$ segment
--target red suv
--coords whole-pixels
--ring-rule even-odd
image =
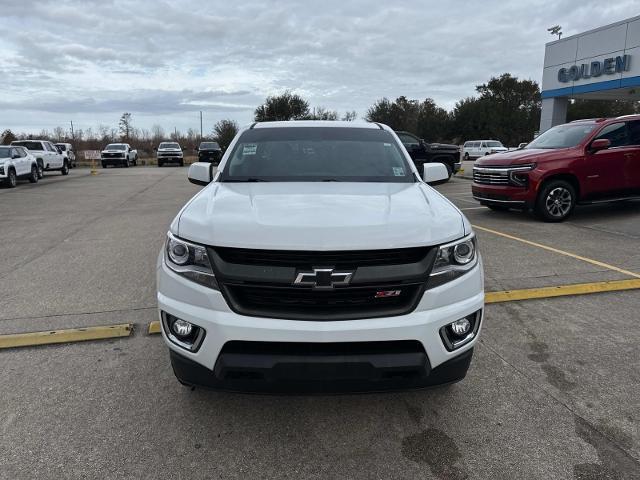
[[[473,170],[472,192],[475,199],[494,210],[506,210],[510,208],[531,209],[543,220],[551,222],[561,221],[568,217],[577,203],[582,204],[636,198],[640,198],[640,114],[615,118],[580,120],[551,128],[523,148],[514,151],[486,156],[476,161]]]

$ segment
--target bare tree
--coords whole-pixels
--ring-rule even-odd
[[[350,111],[348,111],[342,116],[341,120],[346,121],[352,121],[356,120],[357,116],[357,112],[354,110]]]
[[[128,112],[124,112],[120,118],[119,123],[119,129],[120,135],[123,140],[128,141],[130,138],[132,131],[132,115]]]

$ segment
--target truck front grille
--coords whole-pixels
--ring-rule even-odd
[[[258,250],[215,247],[209,249],[209,256],[222,293],[231,309],[240,314],[258,317],[320,321],[348,320],[388,316],[403,315],[415,309],[421,297],[433,265],[436,249],[431,247],[366,251],[345,251],[323,252]],[[314,269],[332,269],[336,272],[352,273],[350,282],[332,286],[294,283],[300,273],[314,273]]]
[[[508,173],[505,169],[500,169],[480,168],[474,167],[473,172],[473,178],[474,182],[480,184],[503,185],[509,185],[509,178]]]

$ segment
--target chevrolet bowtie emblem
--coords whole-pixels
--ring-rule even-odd
[[[314,268],[312,272],[299,272],[294,282],[294,285],[305,286],[310,286],[316,289],[331,289],[337,286],[341,286],[348,285],[353,275],[353,272],[340,272],[330,268]]]

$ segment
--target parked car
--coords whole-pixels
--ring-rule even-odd
[[[69,143],[57,143],[54,145],[60,149],[62,154],[67,156],[71,168],[76,168],[76,157],[75,152],[73,146]]]
[[[496,140],[476,140],[465,142],[463,146],[463,157],[465,161],[479,158],[486,155],[508,151],[508,149],[500,142]]]
[[[161,142],[157,149],[157,164],[159,168],[165,165],[170,163],[177,164],[180,166],[184,166],[184,161],[183,152],[181,146],[176,142]]]
[[[19,146],[0,146],[0,183],[6,185],[10,188],[16,187],[18,179],[24,178],[29,180],[32,183],[37,183],[39,179],[38,172],[38,166],[35,157],[29,153],[26,148]]]
[[[402,131],[395,132],[411,157],[421,175],[424,163],[440,163],[444,164],[448,172],[448,178],[459,171],[461,167],[460,156],[460,148],[456,145],[436,143],[427,143],[410,132]]]
[[[482,266],[471,224],[456,207],[422,180],[396,134],[387,126],[370,123],[301,121],[257,123],[240,131],[226,151],[215,176],[213,164],[198,162],[189,167],[189,181],[206,187],[191,199],[171,224],[157,264],[157,298],[162,332],[169,349],[174,373],[182,384],[233,390],[280,390],[291,391],[380,390],[457,382],[466,375],[481,325],[484,302]],[[424,178],[432,182],[447,179],[447,169],[442,163],[425,163]]]
[[[107,168],[108,165],[120,166],[128,168],[130,165],[136,166],[138,157],[137,150],[131,148],[130,144],[124,143],[113,143],[107,145],[103,151],[101,151],[101,160],[102,168]]]
[[[472,188],[474,198],[495,210],[506,210],[510,208],[531,209],[543,220],[551,222],[562,221],[570,215],[577,203],[582,204],[640,198],[640,115],[604,119],[577,121],[551,128],[521,149],[504,154],[487,156],[476,162],[473,171],[474,180]]]
[[[217,165],[222,157],[222,152],[221,148],[217,142],[209,141],[201,142],[197,150],[198,154],[198,162],[209,162]]]
[[[62,175],[68,175],[70,167],[68,159],[63,155],[59,151],[52,142],[45,140],[18,140],[11,143],[12,146],[21,146],[27,149],[36,159],[38,167],[38,175],[41,179],[44,171],[60,171]]]

